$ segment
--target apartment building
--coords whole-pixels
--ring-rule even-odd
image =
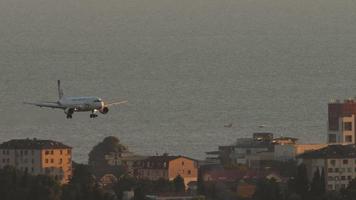
[[[297,156],[302,154],[306,152],[317,150],[323,148],[327,146],[327,144],[295,144],[291,143],[293,144],[285,144],[275,145],[274,148],[274,160],[283,161],[294,160],[298,157]]]
[[[137,170],[136,174],[138,178],[143,179],[153,180],[157,180],[161,178],[168,180],[172,180],[179,175],[183,178],[186,186],[189,182],[193,181],[197,181],[198,171],[198,165],[196,160],[183,156],[170,156],[166,154],[159,156],[152,156],[140,162],[141,166]]]
[[[31,174],[35,175],[39,175],[39,174],[52,176],[62,184],[67,183],[72,174],[72,148],[59,142],[49,140],[27,139],[14,139],[0,144],[0,168],[7,166],[12,166],[19,170],[26,171]]]
[[[127,173],[131,175],[134,175],[135,166],[137,166],[137,162],[138,163],[147,158],[147,156],[144,156],[138,155],[128,151],[123,151],[125,152],[111,152],[105,155],[105,159],[108,165],[111,166],[121,166],[125,167]]]
[[[348,186],[349,182],[356,177],[356,145],[330,145],[318,150],[307,152],[298,156],[299,162],[305,164],[307,169],[307,174],[309,181],[312,181],[314,173],[318,168],[320,172],[324,170],[325,177],[325,186],[326,190],[330,191],[335,190],[339,190]]]
[[[238,138],[234,144],[226,146],[219,146],[219,151],[207,152],[210,157],[209,158],[211,160],[216,159],[214,160],[220,159],[221,164],[225,166],[236,165],[244,165],[255,168],[259,168],[258,167],[261,161],[269,160],[273,160],[274,156],[273,150],[274,152],[273,133],[253,133],[253,136],[250,138]],[[218,157],[211,157],[213,155]]]
[[[329,104],[328,107],[328,143],[333,144],[337,143],[346,144],[355,144],[356,132],[355,126],[356,122],[356,99],[349,99],[342,102],[338,100]]]

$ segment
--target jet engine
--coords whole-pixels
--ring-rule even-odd
[[[103,114],[107,114],[109,112],[109,108],[107,107],[103,107],[98,111]]]

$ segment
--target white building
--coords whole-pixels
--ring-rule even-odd
[[[356,149],[355,145],[330,145],[321,149],[305,153],[298,156],[300,163],[304,163],[306,165],[308,178],[310,182],[311,181],[316,170],[319,169],[320,173],[324,169],[325,177],[325,187],[327,191],[336,190],[347,187],[349,183],[352,179],[356,178]]]

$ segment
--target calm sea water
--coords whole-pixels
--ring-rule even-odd
[[[38,138],[58,140],[74,147],[74,159],[86,163],[88,151],[106,136],[115,135],[133,151],[142,154],[168,153],[188,155],[200,159],[204,158],[205,152],[216,149],[218,145],[230,144],[238,137],[248,137],[255,131],[272,131],[278,136],[291,136],[300,138],[301,142],[324,142],[326,138],[327,104],[331,99],[342,99],[356,96],[356,2],[349,0],[336,1],[332,0],[264,0],[132,0],[128,1],[118,0],[0,0],[0,142],[15,138]],[[75,113],[73,120],[67,120],[62,111],[21,105],[23,101],[57,100],[56,79],[62,79],[65,95],[93,95],[102,97],[106,100],[129,100],[129,105],[112,108],[108,115],[101,115],[96,119],[89,119],[89,113]],[[233,123],[232,128],[223,128],[228,123]]]

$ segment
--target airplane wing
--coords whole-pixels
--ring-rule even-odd
[[[114,102],[106,103],[105,106],[110,107],[111,106],[123,104],[127,103],[129,101],[120,101],[118,102]]]
[[[24,102],[24,104],[34,105],[40,107],[55,108],[64,109],[67,108],[61,105],[56,102],[48,102],[36,103],[28,102]]]

